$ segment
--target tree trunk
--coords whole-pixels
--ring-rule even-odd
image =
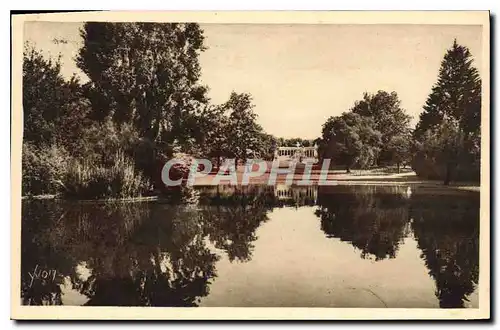
[[[346,173],[349,174],[351,173],[350,167],[348,166],[346,166]]]
[[[397,166],[397,172],[399,175],[400,171],[400,164],[398,161]]]

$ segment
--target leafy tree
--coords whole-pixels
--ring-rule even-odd
[[[473,65],[472,55],[467,47],[459,45],[456,40],[446,53],[442,61],[437,82],[432,89],[413,135],[417,151],[413,160],[413,166],[419,176],[429,177],[429,173],[441,173],[441,178],[447,183],[452,179],[458,180],[463,179],[479,179],[480,159],[480,132],[481,110],[481,81],[478,71]],[[426,147],[434,144],[429,140],[433,135],[437,135],[443,144],[439,147],[439,157],[431,156],[432,150]],[[429,167],[424,165],[429,158],[440,158],[442,162],[434,162],[438,166],[445,163],[446,171],[433,170],[429,171]],[[450,148],[455,148],[452,152]]]
[[[264,160],[273,160],[274,158],[274,154],[279,142],[277,138],[273,135],[262,132],[260,137],[261,145],[261,149],[258,156]]]
[[[252,98],[250,94],[244,93],[240,94],[232,92],[228,101],[222,107],[229,113],[228,134],[228,143],[229,149],[233,154],[236,159],[236,165],[239,159],[245,161],[250,157],[254,158],[259,157],[262,150],[262,137],[263,129],[256,121],[257,116],[253,110]]]
[[[452,180],[457,178],[461,174],[456,172],[460,169],[460,164],[464,151],[463,146],[464,140],[464,132],[460,130],[458,122],[451,118],[445,118],[442,124],[436,127],[429,129],[416,145],[417,152],[414,162],[414,166],[418,169],[417,173],[425,173],[428,178],[433,179],[444,179],[444,184],[449,184]]]
[[[397,136],[396,142],[400,138],[407,137],[410,130],[409,125],[411,117],[406,114],[405,110],[401,108],[400,101],[396,92],[389,93],[385,91],[378,91],[375,95],[365,93],[362,100],[356,102],[351,111],[362,116],[373,118],[375,124],[374,128],[381,133],[381,140],[382,144],[379,157],[376,162],[385,162],[397,164],[400,161],[398,157],[391,158],[396,155],[393,150],[389,150],[390,141]]]
[[[23,99],[24,129],[23,136],[25,142],[33,142],[38,146],[51,144],[57,142],[62,142],[70,147],[71,142],[78,140],[88,109],[81,97],[81,91],[79,83],[76,77],[67,82],[62,75],[60,59],[45,58],[42,53],[35,49],[32,44],[26,44],[23,53]]]
[[[400,172],[400,165],[407,162],[410,158],[411,137],[409,135],[397,135],[391,138],[385,148],[387,155],[392,161],[396,163],[397,167],[398,173]]]
[[[337,117],[330,117],[323,126],[322,135],[323,142],[327,146],[322,156],[332,158],[338,164],[345,165],[348,174],[351,168],[356,165],[364,168],[373,164],[377,158],[380,149],[381,139],[381,133],[375,129],[375,124],[373,119],[369,117],[364,117],[352,112],[349,112]]]
[[[23,54],[23,109],[24,121],[22,166],[23,174],[23,194],[50,194],[57,193],[62,186],[61,181],[71,156],[80,156],[84,143],[81,138],[88,125],[87,118],[89,107],[83,96],[79,80],[73,77],[67,82],[62,75],[60,58],[54,59],[46,57],[31,44],[26,43]]]
[[[289,147],[295,147],[297,146],[297,142],[300,146],[307,147],[312,146],[313,144],[310,140],[299,138],[292,138],[288,139],[280,138],[279,143],[280,146]]]
[[[321,160],[325,158],[326,157],[327,145],[326,141],[321,137],[319,137],[314,140],[313,141],[313,145],[317,145],[318,149],[318,155],[320,159]]]
[[[206,87],[199,85],[200,69],[198,58],[199,53],[204,50],[203,41],[203,34],[198,24],[190,23],[184,24],[170,23],[166,24],[156,23],[117,23],[87,22],[82,29],[83,46],[80,50],[77,59],[77,65],[90,79],[88,94],[94,110],[93,115],[96,119],[112,118],[115,123],[133,122],[142,137],[155,141],[172,142],[175,138],[184,142],[195,128],[192,124],[191,115],[199,105],[207,102]],[[190,123],[188,128],[185,123]]]
[[[206,105],[198,116],[198,125],[200,136],[200,145],[202,149],[202,153],[206,156],[211,157],[215,157],[217,160],[217,167],[221,166],[221,161],[223,157],[227,157],[229,154],[229,134],[228,130],[229,126],[229,120],[225,113],[224,107]]]

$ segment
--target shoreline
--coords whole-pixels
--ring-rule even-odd
[[[319,187],[350,186],[413,186],[417,188],[430,189],[441,194],[454,193],[462,191],[479,193],[481,188],[477,183],[461,182],[453,183],[447,186],[440,181],[428,180],[369,180],[365,178],[365,180],[356,180],[340,178],[334,181],[327,181],[329,184],[318,185],[317,181],[309,185],[298,185],[295,179],[291,184],[286,184],[285,180],[277,180],[276,183],[269,186],[285,185],[295,187],[306,187],[310,186]],[[127,198],[83,199],[71,199],[58,197],[58,195],[50,194],[44,195],[22,196],[20,200],[57,200],[81,203],[127,203],[136,202],[159,201],[165,201],[169,199],[160,194],[156,195]],[[191,187],[196,188],[216,186],[234,186],[241,187],[241,184],[233,185],[229,183],[214,184],[196,183]],[[263,186],[268,184],[261,182],[248,183],[249,186]]]

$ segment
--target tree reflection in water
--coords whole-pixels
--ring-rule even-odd
[[[57,246],[53,247],[47,236],[47,228],[53,227],[63,213],[60,205],[51,201],[41,201],[35,202],[23,201],[22,206],[21,239],[21,295],[22,303],[26,305],[62,305],[60,284],[61,285],[63,280],[59,272],[72,273],[73,258],[68,255],[66,250]],[[52,270],[57,268],[58,272],[55,279],[35,280],[29,274],[34,275],[36,269]],[[59,232],[56,226],[51,234],[54,238]]]
[[[251,252],[253,248],[252,242],[256,240],[255,232],[262,222],[267,221],[267,212],[273,208],[274,202],[273,187],[261,186],[217,186],[204,189],[204,193],[202,198],[205,198],[205,202],[200,208],[203,223],[204,233],[211,242],[218,248],[224,250],[227,254],[230,261],[240,261],[245,262],[251,260]]]
[[[478,281],[479,269],[479,193],[462,193],[450,196],[432,195],[426,193],[418,194],[418,190],[412,197],[410,215],[413,220],[412,227],[419,247],[422,251],[422,256],[429,271],[429,275],[433,278],[436,284],[436,295],[442,308],[457,308],[464,307],[464,302],[468,300],[468,296],[473,292]]]
[[[126,306],[142,305],[161,306],[196,306],[198,298],[208,294],[208,281],[215,276],[214,262],[218,259],[205,245],[196,209],[189,206],[176,207],[167,205],[151,205],[141,203],[137,204],[107,205],[90,205],[80,204],[66,205],[62,211],[53,204],[51,212],[39,213],[42,218],[49,219],[42,228],[33,229],[32,224],[23,223],[23,229],[28,237],[23,240],[23,272],[23,301],[27,304],[38,304],[42,301],[60,305],[60,286],[64,277],[69,277],[73,288],[89,297],[87,305],[103,305]],[[45,290],[28,288],[30,277],[27,272],[36,264],[42,263],[58,272],[58,280],[46,283],[38,282]],[[90,269],[91,275],[84,279],[75,271],[76,265],[83,263]],[[49,301],[44,291],[52,291],[58,299]],[[50,262],[43,261],[47,256],[51,258]]]
[[[208,242],[225,251],[230,260],[248,261],[251,257],[252,243],[256,238],[255,231],[263,221],[267,220],[267,212],[273,206],[272,191],[250,188],[227,195],[215,194],[205,194],[205,203],[198,205],[172,205],[157,203],[105,204],[74,204],[36,201],[23,203],[22,278],[22,299],[24,304],[61,304],[61,285],[69,278],[72,288],[88,297],[87,305],[140,306],[197,306],[201,298],[209,293],[209,284],[216,275],[215,264],[219,257],[208,248]],[[52,281],[35,281],[32,285],[29,273],[36,267],[57,270],[57,278]],[[77,272],[77,266],[83,264],[89,269],[89,276],[83,276]]]
[[[209,286],[217,275],[215,265],[223,252],[231,262],[249,262],[252,258],[257,228],[267,221],[269,210],[285,206],[296,207],[317,205],[315,212],[327,237],[335,237],[359,249],[363,258],[385,259],[395,258],[403,238],[412,230],[429,273],[436,284],[436,295],[442,307],[462,307],[477,285],[479,249],[478,237],[479,223],[479,194],[450,196],[446,194],[435,196],[416,188],[410,198],[406,187],[356,186],[312,187],[282,187],[250,186],[242,187],[219,186],[202,188],[200,192],[197,205],[171,205],[163,203],[85,204],[49,201],[22,201],[21,283],[22,304],[41,305],[62,304],[68,285],[85,299],[87,305],[138,306],[198,306],[201,298],[209,294]],[[54,278],[31,278],[34,269],[57,272]]]
[[[366,258],[372,256],[378,261],[387,258],[394,258],[402,239],[407,235],[406,231],[408,220],[408,213],[406,187],[398,186],[336,186],[330,187],[324,186],[319,188],[318,197],[318,209],[315,214],[321,219],[321,227],[327,236],[336,238],[350,243],[361,251],[361,257]]]

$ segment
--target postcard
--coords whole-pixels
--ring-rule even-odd
[[[488,11],[160,12],[88,12],[12,15],[12,210],[11,319],[244,320],[490,319],[490,124],[490,17]]]

